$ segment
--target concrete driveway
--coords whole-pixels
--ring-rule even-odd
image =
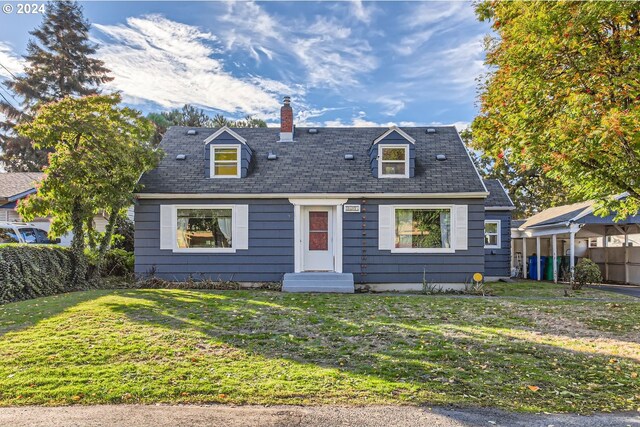
[[[593,286],[594,289],[598,289],[617,293],[621,294],[628,295],[640,298],[640,286],[618,285],[600,285],[596,286]]]
[[[202,406],[184,406],[103,405],[97,406],[41,407],[0,408],[0,426],[25,427],[202,427],[247,427],[256,426],[279,427],[419,427],[423,426],[436,427],[498,426],[519,427],[577,427],[640,426],[640,413],[600,414],[590,416],[517,414],[488,409],[465,409],[386,406],[356,407],[328,406],[307,407],[295,406],[241,406],[237,407],[220,405]]]

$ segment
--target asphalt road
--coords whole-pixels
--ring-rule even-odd
[[[640,298],[640,286],[618,285],[599,285],[592,288],[599,289],[616,293],[628,295]]]
[[[488,409],[471,409],[429,408],[390,406],[352,407],[330,406],[305,407],[297,406],[241,406],[237,407],[220,405],[204,406],[181,406],[104,405],[98,406],[40,407],[0,408],[0,426],[23,427],[179,427],[246,427],[255,426],[278,427],[416,427],[424,426],[435,427],[501,426],[518,427],[609,427],[640,426],[640,412],[619,414],[599,414],[590,416],[572,415],[553,415],[517,414]]]

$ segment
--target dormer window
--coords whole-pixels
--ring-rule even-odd
[[[408,146],[404,145],[390,144],[378,144],[378,163],[379,177],[384,178],[409,178],[409,151]]]
[[[211,150],[211,178],[237,178],[241,177],[240,158],[241,160],[240,145],[221,145],[211,144],[210,148]]]

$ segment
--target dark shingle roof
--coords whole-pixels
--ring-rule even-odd
[[[526,221],[527,220],[512,220],[511,223],[511,228],[516,228],[516,229],[523,225]]]
[[[17,196],[30,191],[35,191],[35,185],[44,178],[44,173],[30,172],[15,172],[13,173],[0,173],[0,199],[12,200]]]
[[[507,207],[509,208],[514,206],[511,200],[507,194],[505,190],[499,181],[495,179],[485,179],[484,182],[485,185],[490,194],[485,201],[485,207]]]
[[[268,193],[274,194],[321,193],[439,193],[484,192],[485,188],[477,173],[455,128],[451,127],[438,127],[435,134],[426,134],[427,127],[401,128],[418,141],[415,145],[416,159],[416,173],[413,179],[377,179],[372,176],[368,151],[374,139],[385,132],[388,128],[318,128],[318,134],[309,134],[306,128],[296,128],[295,143],[278,142],[279,128],[234,128],[233,130],[246,139],[253,152],[254,159],[248,177],[238,179],[211,179],[205,176],[204,140],[218,129],[200,128],[195,136],[187,135],[187,127],[172,127],[166,133],[160,146],[167,153],[158,168],[143,175],[140,182],[143,186],[142,193],[233,193],[253,194]],[[277,160],[267,161],[269,151],[278,154]],[[448,160],[436,161],[436,154],[445,154]],[[354,154],[355,160],[344,160],[344,154]],[[176,160],[177,154],[186,154],[186,160]]]

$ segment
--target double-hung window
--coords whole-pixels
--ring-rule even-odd
[[[379,177],[384,178],[405,178],[409,177],[409,151],[408,146],[395,144],[389,145],[379,144],[378,149],[378,157]]]
[[[422,251],[441,250],[449,250],[452,246],[452,217],[451,208],[395,207],[395,234],[394,247],[396,251],[418,252]]]
[[[501,220],[485,220],[485,248],[500,248],[501,246],[500,230],[501,230]]]
[[[211,144],[211,178],[239,178],[241,175],[240,161],[241,157],[240,152],[240,146],[236,145],[217,145]]]

